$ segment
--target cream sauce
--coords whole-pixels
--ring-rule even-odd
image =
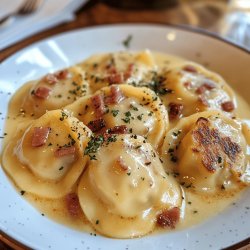
[[[185,194],[180,221],[176,227],[177,230],[189,227],[217,214],[222,211],[228,206],[238,199],[244,187],[239,187],[238,189],[230,192],[220,192],[214,195],[201,194],[185,189]],[[27,192],[21,192],[25,198],[39,210],[41,214],[61,223],[81,231],[86,231],[90,233],[96,233],[82,211],[77,218],[71,216],[66,208],[65,202],[65,198],[55,199],[50,199],[42,198]],[[34,115],[23,110],[22,106],[25,96],[27,96],[33,83],[33,82],[26,84],[15,93],[9,104],[8,116],[6,120],[5,129],[6,135],[4,141],[4,148],[15,136],[15,135],[26,128],[31,121],[35,119]],[[128,82],[133,80],[133,82],[147,81],[148,76],[151,80],[152,75],[144,73],[151,71],[164,71],[173,69],[188,62],[185,60],[174,56],[170,56],[158,53],[152,53],[146,52],[150,55],[144,55],[143,53],[139,56],[130,58],[130,63],[134,60],[138,60],[136,65],[140,68],[139,73],[134,75]],[[249,106],[239,95],[236,95],[238,116],[245,119],[247,124],[249,124],[250,117]],[[84,70],[91,70],[93,64],[97,64],[103,61],[106,57],[97,55],[80,64]],[[127,68],[120,65],[122,61],[126,62],[126,55],[124,60],[119,60],[119,66],[125,70]],[[72,191],[76,193],[76,185]],[[163,230],[158,228],[157,232],[162,231]],[[101,88],[106,85],[101,84]],[[95,85],[93,90],[97,90]],[[175,122],[171,124],[174,126]],[[90,90],[92,87],[90,84]],[[148,122],[151,122],[149,118]]]

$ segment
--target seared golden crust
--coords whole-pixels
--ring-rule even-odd
[[[228,137],[223,137],[218,130],[214,128],[210,128],[210,124],[209,120],[201,116],[196,123],[197,128],[192,132],[194,140],[196,147],[192,149],[194,153],[201,152],[202,158],[202,164],[207,170],[211,172],[215,172],[218,165],[222,160],[226,156],[229,165],[234,164],[236,161],[237,157],[242,150],[239,144],[235,143]]]

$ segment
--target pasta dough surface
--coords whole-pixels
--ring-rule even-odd
[[[124,239],[144,236],[154,231],[162,231],[177,230],[189,227],[217,214],[233,202],[250,183],[250,126],[249,107],[231,88],[222,77],[200,65],[178,57],[145,50],[137,52],[123,51],[95,55],[73,66],[46,75],[23,86],[15,93],[10,102],[6,124],[6,136],[1,157],[3,169],[13,182],[20,193],[46,216],[72,227],[95,234],[99,233],[105,236]]]

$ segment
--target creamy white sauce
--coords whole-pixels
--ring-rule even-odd
[[[192,192],[188,189],[184,189],[185,195],[181,213],[181,217],[180,221],[176,226],[176,230],[187,228],[211,217],[214,216],[238,199],[244,187],[239,186],[239,188],[232,191],[224,192],[219,192],[213,195],[204,193],[203,194]],[[120,57],[118,68],[125,71],[127,62],[134,63],[135,59],[138,67],[137,72],[127,80],[128,83],[146,81],[153,76],[147,73],[150,71],[155,71],[170,70],[186,63],[185,60],[172,56],[156,53],[151,54],[147,52],[136,57],[130,56],[128,60],[124,51],[124,56]],[[74,228],[78,230],[96,233],[88,220],[81,211],[79,217],[75,218],[70,216],[66,208],[64,198],[56,199],[52,199],[42,198],[27,192],[22,195],[40,211],[42,215],[46,216],[58,222]],[[22,109],[22,104],[29,91],[33,83],[28,83],[18,90],[11,100],[9,105],[8,118],[6,119],[5,132],[6,134],[4,142],[5,147],[14,138],[17,133],[24,132],[25,128],[37,117],[31,112]],[[237,117],[243,118],[246,124],[250,125],[250,114],[248,105],[238,94],[236,98],[238,103],[237,112]],[[143,119],[139,126],[134,120],[130,125],[135,128],[134,133],[143,134],[147,132],[140,130],[148,128],[148,133],[156,121],[152,116],[147,119]],[[79,66],[86,70],[95,72],[92,65],[98,63],[103,64],[105,57],[96,55]],[[124,108],[131,104],[138,105],[133,98],[124,101]],[[102,83],[100,85],[91,83],[90,88],[94,91],[106,85]],[[177,100],[182,101],[181,97],[170,96],[170,101]],[[130,184],[136,186],[139,184],[135,177]],[[139,113],[147,112],[144,107],[139,107]],[[134,156],[139,165],[141,158],[138,155]],[[246,172],[246,178],[250,178],[250,167]],[[102,70],[98,69],[98,76],[102,76]],[[133,211],[126,211],[121,206],[123,213],[129,212],[133,213]],[[171,122],[170,127],[175,126],[176,122]],[[77,185],[74,185],[72,192],[76,191]],[[116,224],[112,222],[114,232]],[[120,114],[115,119],[121,119]],[[153,178],[149,171],[148,173],[149,177]],[[118,149],[114,148],[114,155]],[[162,231],[159,227],[156,232]],[[126,109],[120,111],[125,113]],[[249,144],[250,139],[246,138]],[[245,129],[249,131],[247,125]],[[164,202],[164,196],[161,201]],[[121,156],[126,157],[126,154]],[[144,212],[149,214],[149,211]],[[11,154],[9,158],[13,157]]]

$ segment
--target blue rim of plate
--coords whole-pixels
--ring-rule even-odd
[[[207,37],[213,38],[215,40],[225,43],[230,46],[238,49],[245,53],[250,54],[250,50],[245,47],[241,46],[230,40],[226,38],[220,36],[215,33],[197,27],[193,27],[186,25],[179,25],[167,23],[151,23],[135,22],[131,23],[122,22],[118,23],[112,24],[90,25],[82,28],[77,28],[62,32],[39,40],[32,44],[27,45],[16,51],[12,53],[0,62],[0,65],[6,61],[17,53],[22,51],[24,49],[28,49],[28,48],[52,38],[56,38],[62,36],[72,33],[84,30],[89,30],[97,28],[106,28],[120,26],[126,27],[127,26],[135,26],[133,25],[143,26],[160,27],[173,28],[179,30],[197,34]],[[15,249],[20,250],[27,250],[32,249],[19,242],[8,235],[1,230],[0,231],[0,239],[6,244]],[[222,248],[222,250],[235,250],[243,247],[250,246],[250,237],[247,238],[228,247]],[[39,32],[36,34],[43,33]],[[5,50],[9,48],[8,46]]]

